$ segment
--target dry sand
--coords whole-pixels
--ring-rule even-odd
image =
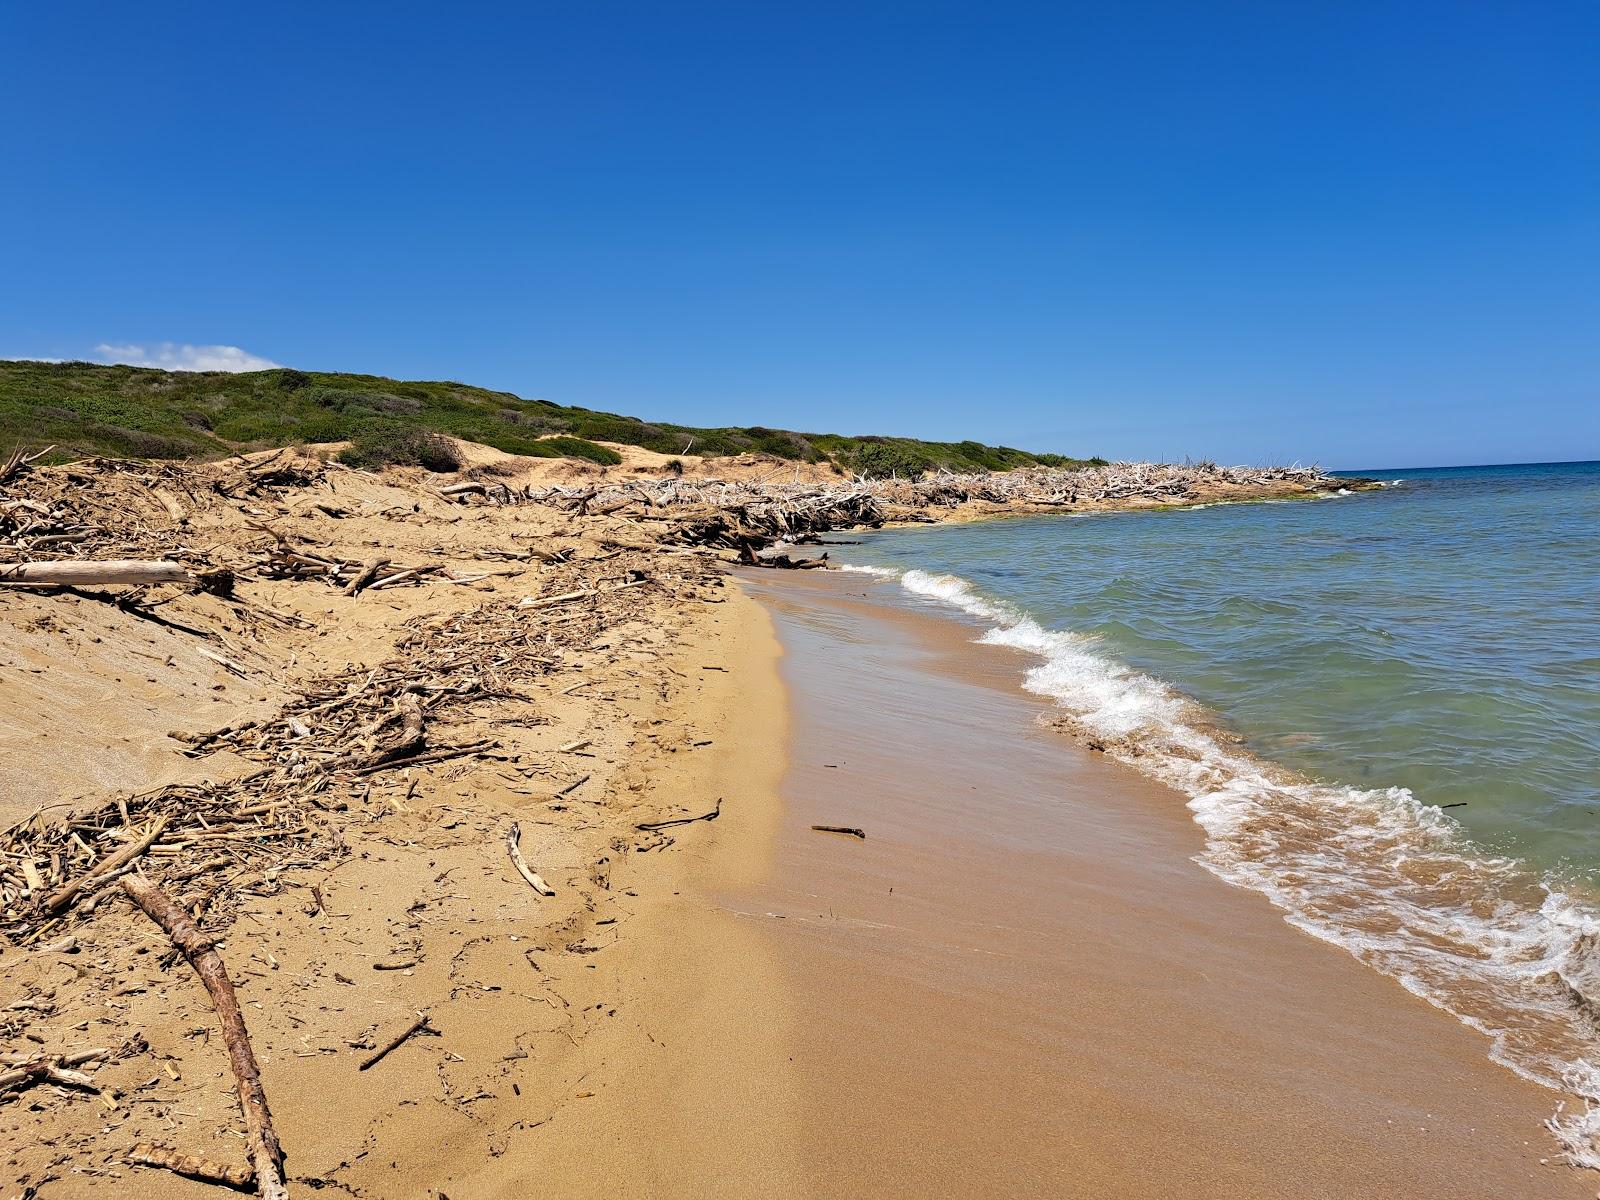
[[[79,594],[0,593],[8,687],[0,703],[0,750],[6,757],[0,828],[43,806],[50,818],[183,779],[233,780],[284,752],[269,736],[254,759],[230,751],[191,760],[166,731],[200,731],[271,714],[309,685],[365,679],[408,632],[448,618],[510,620],[542,671],[429,723],[430,744],[495,738],[492,754],[335,780],[305,816],[314,833],[280,856],[258,853],[190,884],[172,884],[222,938],[287,1156],[291,1191],[382,1197],[688,1194],[714,1158],[728,1194],[748,1194],[794,1175],[783,990],[771,950],[753,930],[683,887],[689,877],[750,885],[769,856],[784,724],[767,619],[706,557],[616,547],[640,535],[626,520],[452,505],[415,472],[383,478],[334,470],[321,482],[220,500],[203,475],[166,480],[190,510],[175,528],[138,475],[90,473],[65,494],[79,517],[161,545],[209,545],[211,557],[249,566],[271,542],[251,521],[331,556],[442,563],[458,577],[349,596],[319,580],[242,580],[243,605],[177,588],[151,594],[138,613]],[[103,1046],[115,1056],[92,1070],[97,1093],[45,1085],[0,1095],[0,1197],[203,1197],[216,1187],[125,1163],[132,1148],[149,1143],[235,1165],[244,1158],[230,1073],[206,994],[157,928],[117,900],[0,953],[0,1053],[16,1060]],[[557,893],[542,899],[513,871],[504,837],[519,820],[524,852]],[[364,1072],[359,1064],[422,1013],[433,1026]],[[586,588],[599,595],[522,611],[517,600]],[[721,818],[649,832],[637,824],[705,813],[722,800]],[[494,557],[532,548],[570,550],[565,563]]]

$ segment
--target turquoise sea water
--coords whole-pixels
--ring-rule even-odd
[[[1228,881],[1264,892],[1306,931],[1335,942],[1491,1036],[1497,1058],[1528,1076],[1600,1100],[1600,1031],[1591,1015],[1600,985],[1600,463],[1370,471],[1386,488],[1316,500],[1025,519],[885,531],[835,553],[843,563],[877,572],[903,603],[956,609],[974,621],[981,637],[1033,655],[1024,686],[1054,700],[1062,728],[1180,789],[1208,836],[1203,864]],[[1561,1128],[1574,1155],[1600,1163],[1591,1140],[1600,1119],[1567,1113]]]

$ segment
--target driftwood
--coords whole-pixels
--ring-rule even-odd
[[[241,1188],[247,1187],[255,1181],[255,1172],[250,1167],[224,1164],[196,1155],[182,1153],[142,1142],[126,1155],[126,1162],[135,1165],[165,1169],[190,1178]]]
[[[719,798],[713,809],[700,815],[654,822],[639,823],[634,828],[644,831],[651,831],[703,821],[713,821],[720,815],[721,798]]]
[[[41,1056],[18,1063],[0,1072],[0,1093],[28,1086],[37,1082],[52,1082],[91,1091],[99,1091],[91,1076],[71,1068],[109,1056],[112,1051],[101,1048],[75,1052],[57,1057]]]
[[[426,1031],[433,1032],[430,1027],[430,1019],[425,1013],[403,1032],[358,1065],[359,1070],[364,1071],[375,1065],[415,1035]]]
[[[401,722],[401,730],[397,738],[387,746],[374,752],[361,766],[371,768],[414,756],[423,750],[425,742],[424,715],[421,702],[415,694],[406,693],[397,700],[396,706]]]
[[[51,445],[30,455],[21,448],[14,450],[4,463],[0,463],[0,483],[4,482],[13,476],[28,470],[32,462],[54,450],[55,446]]]
[[[432,763],[472,754],[483,753],[498,747],[499,743],[489,739],[462,745],[445,747],[405,757],[388,759],[355,768],[356,775],[366,775],[379,771]]]
[[[555,595],[536,597],[526,597],[517,604],[518,609],[535,609],[572,601],[599,596],[652,582],[648,579],[635,579],[604,589],[595,588],[579,590]]]
[[[273,1124],[246,1026],[231,981],[211,939],[203,934],[190,915],[150,881],[138,876],[127,876],[120,882],[123,889],[142,910],[166,931],[175,946],[184,953],[210,994],[220,1022],[243,1115],[248,1156],[254,1168],[257,1193],[265,1200],[289,1200],[282,1170],[282,1152]]]
[[[189,583],[198,586],[200,580],[182,565],[169,561],[115,560],[93,561],[66,560],[55,562],[19,563],[0,567],[0,584],[42,586],[137,586],[171,582]]]
[[[156,818],[145,832],[132,843],[97,863],[91,870],[62,887],[45,901],[43,907],[48,913],[57,913],[67,906],[89,885],[108,876],[146,852],[157,840],[168,823],[165,815]]]
[[[776,569],[806,570],[811,569],[830,569],[829,555],[825,552],[818,558],[796,558],[776,548],[754,549],[747,544],[740,547],[739,562],[744,565]]]
[[[540,875],[529,867],[520,850],[520,823],[513,822],[508,832],[507,843],[508,851],[514,866],[520,875],[542,896],[554,896],[556,893]]]
[[[373,558],[365,562],[357,574],[343,589],[343,594],[347,596],[357,595],[376,579],[383,568],[388,564],[388,560],[384,558]]]
[[[811,829],[815,831],[834,833],[852,836],[865,841],[866,836],[863,830],[859,828],[819,824],[812,824]]]
[[[1007,506],[1015,511],[1092,507],[1131,501],[1175,503],[1234,487],[1255,493],[1327,491],[1350,484],[1313,467],[1228,467],[1209,462],[1170,464],[1121,462],[1077,467],[1036,467],[992,473],[931,472],[914,479],[843,479],[821,483],[672,477],[592,485],[529,488],[500,502],[539,503],[578,515],[615,511],[632,504],[643,506],[631,515],[636,521],[666,522],[665,542],[737,551],[751,565],[821,568],[821,560],[760,561],[762,549],[778,542],[812,541],[828,530],[879,526],[889,519],[931,520],[930,512],[975,502]]]

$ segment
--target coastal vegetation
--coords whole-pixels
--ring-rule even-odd
[[[439,471],[456,469],[443,434],[525,456],[579,458],[605,465],[621,461],[605,443],[635,446],[665,454],[715,457],[757,453],[793,461],[833,464],[841,473],[874,478],[915,478],[929,471],[985,472],[1032,466],[1057,467],[1103,464],[1102,459],[1075,459],[970,441],[936,442],[907,438],[796,432],[759,426],[706,428],[650,421],[451,382],[395,380],[378,376],[277,369],[249,373],[181,372],[77,362],[0,361],[0,455],[19,447],[56,446],[55,458],[95,455],[160,459],[203,460],[288,445],[349,441],[344,457],[352,466],[415,465]]]

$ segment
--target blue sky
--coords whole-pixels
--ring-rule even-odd
[[[871,4],[168,5],[10,4],[1,11],[0,355],[184,361],[188,344],[296,366],[467,381],[660,419],[979,439],[1081,454],[1316,460],[1339,467],[1600,457],[1600,4],[1432,4]]]

